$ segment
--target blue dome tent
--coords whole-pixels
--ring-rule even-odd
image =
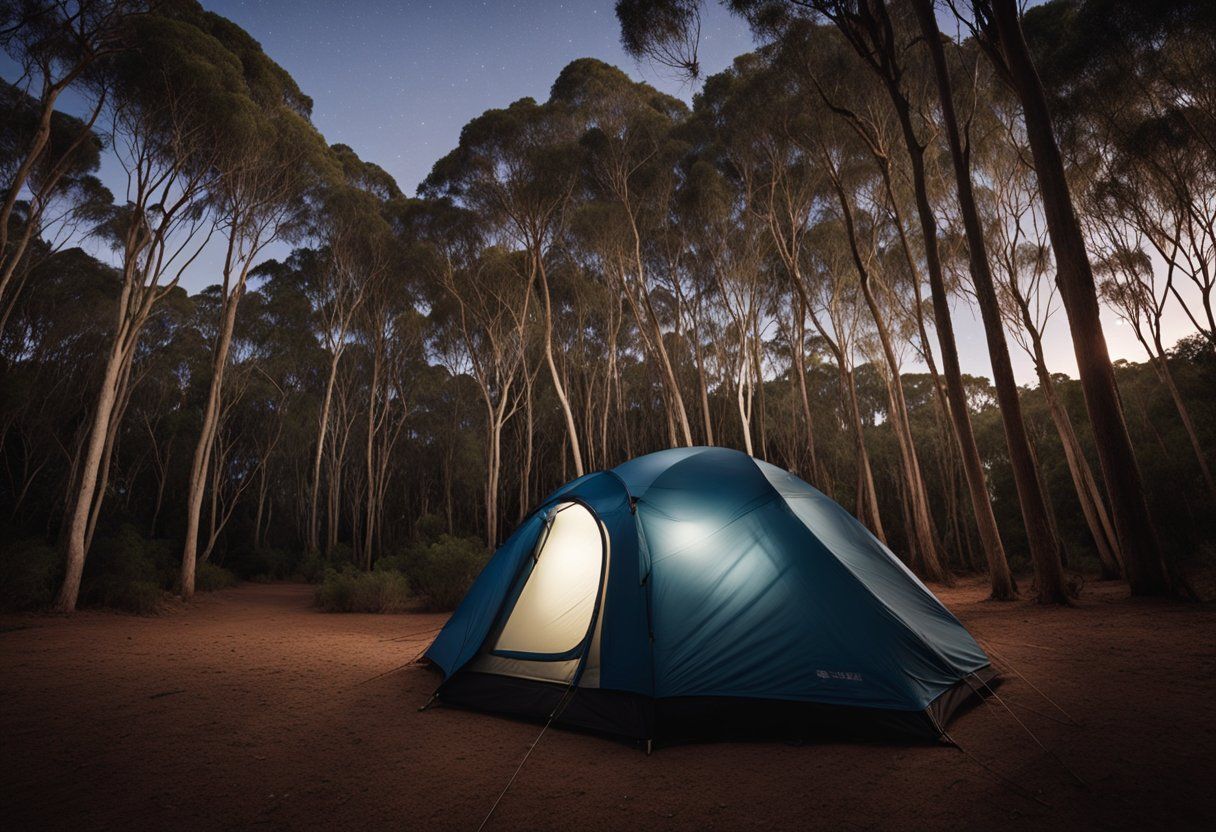
[[[549,496],[498,549],[425,655],[444,675],[436,695],[442,702],[533,718],[639,739],[683,736],[731,725],[748,732],[940,738],[953,712],[995,676],[988,658],[964,627],[888,549],[839,505],[791,473],[737,451],[720,448],[680,448],[654,453],[572,481]]]

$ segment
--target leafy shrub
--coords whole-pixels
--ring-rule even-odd
[[[339,568],[349,564],[356,564],[356,560],[353,548],[350,544],[342,542],[337,542],[328,553],[328,561],[334,566]]]
[[[292,575],[292,557],[289,551],[268,547],[262,547],[245,553],[238,561],[229,563],[234,572],[248,579],[262,581],[284,580]]]
[[[446,521],[438,515],[432,514],[425,514],[418,518],[415,528],[416,535],[421,545],[429,545],[438,541],[441,536],[446,533],[447,527]]]
[[[107,607],[124,610],[140,615],[150,615],[157,612],[164,597],[164,591],[159,583],[145,580],[136,580],[126,581],[111,577],[105,577],[95,582],[91,588],[88,596],[91,603]]]
[[[324,558],[318,553],[310,551],[301,561],[297,570],[297,574],[299,578],[309,583],[319,583],[325,578],[328,567]]]
[[[195,588],[199,591],[213,591],[235,586],[237,582],[237,578],[231,571],[210,562],[201,562],[196,565]]]
[[[87,561],[81,587],[81,598],[83,602],[122,609],[140,614],[149,614],[155,611],[162,597],[164,587],[172,586],[177,577],[176,552],[171,542],[145,539],[133,526],[123,525],[113,536],[97,540]]]
[[[407,571],[419,593],[425,596],[432,610],[450,610],[456,607],[488,559],[488,553],[478,538],[441,534],[437,541],[427,546],[413,547],[406,555]]]
[[[329,570],[315,592],[315,604],[326,612],[355,612],[388,613],[405,611],[409,606],[411,599],[409,582],[403,574],[394,571],[362,572],[355,567],[349,565],[340,570]]]
[[[62,558],[55,548],[37,537],[13,542],[0,549],[0,610],[27,610],[45,607],[51,604],[61,576]]]
[[[409,573],[409,560],[407,556],[401,555],[396,556],[383,556],[376,559],[373,566],[374,571]]]

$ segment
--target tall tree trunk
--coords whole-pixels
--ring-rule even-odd
[[[791,356],[796,372],[801,406],[806,434],[806,444],[809,457],[811,479],[817,480],[817,485],[826,492],[830,492],[826,478],[820,468],[816,452],[813,417],[810,405],[805,365],[806,309],[801,295],[797,295],[797,310],[795,322],[795,336],[797,343],[791,345]]]
[[[634,240],[634,257],[642,303],[652,330],[652,336],[660,361],[672,408],[679,423],[680,433],[685,446],[691,447],[694,443],[686,409],[671,359],[663,338],[657,315],[653,307],[644,277],[645,272],[641,249],[640,235],[633,213],[626,202],[627,215],[629,219]]]
[[[97,402],[89,430],[85,453],[79,472],[79,485],[74,496],[66,531],[65,560],[65,573],[54,607],[58,612],[71,612],[75,610],[87,551],[86,540],[87,527],[98,482],[98,476],[112,414],[118,392],[117,388],[125,357],[124,321],[119,320],[119,329],[108,354]]]
[[[754,383],[756,406],[756,418],[758,422],[760,443],[760,456],[764,459],[768,458],[767,442],[766,395],[762,366],[760,355],[761,344],[758,315],[752,321],[752,335],[749,353],[752,366],[752,375],[754,379]]]
[[[1035,368],[1054,425],[1060,438],[1071,477],[1089,529],[1099,555],[1102,576],[1106,578],[1118,578],[1122,576],[1122,555],[1118,548],[1118,541],[1105,502],[1068,414],[1057,394],[1042,351],[1040,336],[1037,329],[1030,327]],[[1022,306],[1024,318],[1028,316],[1028,310]]]
[[[546,271],[540,251],[536,249],[533,254],[533,268],[540,279],[544,303],[544,348],[545,358],[564,418],[576,477],[582,477],[585,472],[577,428],[565,387],[555,361],[553,346],[553,323],[552,300]]]
[[[875,325],[886,363],[892,376],[891,391],[891,420],[898,444],[912,510],[912,540],[926,578],[936,581],[949,581],[949,574],[941,562],[919,462],[912,439],[905,398],[900,378],[899,365],[885,319],[873,291],[872,278],[859,249],[852,209],[833,167],[830,171],[841,208],[852,258],[858,273],[863,296]]]
[[[188,484],[186,528],[180,573],[181,597],[188,600],[194,595],[197,552],[201,509],[218,426],[222,409],[223,383],[234,329],[237,310],[243,289],[245,275],[243,271],[235,288],[224,296],[220,330],[212,356],[212,370],[199,438],[193,455]],[[227,258],[232,261],[235,235],[230,235]]]
[[[1037,600],[1041,603],[1068,603],[1068,592],[1060,558],[1059,545],[1054,535],[1021,411],[1020,399],[1010,360],[998,299],[989,263],[982,224],[972,188],[969,149],[964,148],[953,101],[953,95],[946,59],[931,0],[913,0],[934,68],[942,116],[951,153],[961,214],[968,246],[970,271],[977,301],[980,308],[1007,446],[1036,579]],[[989,569],[993,598],[1009,598],[1015,590],[1003,548],[998,551],[989,551]],[[934,220],[922,212],[922,226],[933,224]],[[922,197],[918,188],[918,205]],[[935,231],[932,244],[936,246]]]
[[[739,369],[737,374],[736,399],[745,451],[750,456],[754,456],[754,451],[751,434],[751,421],[750,414],[752,402],[749,386],[748,360],[744,352],[744,344],[740,343]]]
[[[1021,104],[1057,269],[1057,281],[1069,323],[1080,379],[1092,427],[1129,584],[1134,595],[1163,595],[1179,589],[1167,568],[1145,496],[1142,479],[1127,428],[1103,330],[1093,274],[1073,204],[1046,97],[1022,33],[1016,0],[992,0],[993,20],[1011,82]]]
[[[864,436],[864,425],[862,420],[854,375],[843,363],[840,368],[841,382],[845,388],[852,420],[856,444],[858,476],[860,492],[859,499],[865,510],[862,517],[876,537],[885,543],[886,539],[879,509],[872,468]]]
[[[338,367],[342,352],[341,349],[335,349],[330,361],[325,390],[318,419],[317,441],[313,459],[310,497],[307,544],[310,552],[320,552],[319,501],[321,482],[322,464]]]
[[[1150,352],[1150,356],[1160,378],[1168,390],[1190,442],[1210,497],[1216,504],[1216,481],[1208,464],[1204,447],[1198,437],[1189,411],[1177,386],[1169,365],[1168,357],[1159,337],[1155,337],[1156,353]]]
[[[533,466],[534,446],[533,377],[526,364],[523,369],[525,385],[525,418],[523,459],[521,464],[520,485],[520,500],[518,521],[522,521],[532,506],[531,485],[531,474]]]
[[[697,367],[699,395],[705,434],[705,444],[712,447],[715,443],[712,419],[709,405],[708,386],[705,369],[703,346],[700,339],[700,334],[694,330],[693,333],[695,356]]]

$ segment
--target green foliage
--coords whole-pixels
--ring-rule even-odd
[[[252,551],[241,561],[242,573],[255,580],[284,580],[290,577],[292,573],[292,558],[290,552],[280,548],[262,547]]]
[[[81,589],[81,603],[121,609],[139,614],[151,614],[155,611],[164,594],[164,589],[172,585],[177,575],[177,549],[170,541],[147,540],[133,525],[122,525],[111,537],[96,540],[87,563]]]
[[[408,573],[420,595],[426,598],[429,608],[436,610],[449,610],[454,608],[464,596],[472,582],[488,560],[488,553],[479,539],[471,537],[459,537],[442,533],[436,542],[412,547],[404,557]]]
[[[311,552],[306,554],[300,563],[297,572],[299,578],[309,583],[318,583],[325,578],[327,569],[326,561],[319,553]]]
[[[0,549],[0,610],[27,610],[43,608],[51,605],[62,570],[62,558],[55,548],[39,538],[30,538],[12,542]]]
[[[315,591],[314,598],[317,606],[327,612],[393,613],[407,611],[412,600],[409,581],[401,573],[394,571],[361,572],[355,566],[347,566],[339,570],[333,569],[327,571],[323,580]]]
[[[195,588],[199,591],[213,591],[234,586],[238,583],[238,579],[231,571],[210,562],[203,562],[198,564],[196,569]]]
[[[407,199],[388,173],[343,144],[328,145],[308,121],[311,101],[247,32],[191,0],[166,0],[122,27],[129,48],[99,68],[123,138],[136,136],[161,163],[209,182],[192,211],[226,211],[264,191],[275,195],[259,216],[288,212],[277,238],[310,246],[257,266],[241,298],[213,486],[232,511],[218,541],[217,560],[239,577],[318,582],[318,605],[336,609],[397,609],[413,591],[433,609],[452,608],[484,563],[487,448],[501,449],[497,531],[505,531],[552,488],[573,476],[566,425],[541,355],[546,346],[560,358],[589,467],[604,468],[670,444],[671,392],[655,364],[654,322],[698,440],[738,449],[746,446],[736,398],[741,337],[725,295],[753,287],[764,305],[755,334],[760,372],[749,428],[756,455],[794,471],[855,512],[859,456],[846,391],[856,390],[860,425],[891,549],[906,555],[903,461],[892,425],[887,370],[874,358],[869,314],[857,295],[842,222],[824,202],[820,141],[840,152],[844,187],[875,195],[877,171],[856,137],[823,108],[804,71],[828,81],[832,96],[882,123],[886,96],[833,25],[761,19],[775,4],[747,0],[730,3],[773,43],[707,80],[692,109],[594,58],[569,63],[543,102],[525,98],[470,120],[453,151],[437,161],[416,199]],[[79,248],[55,252],[51,240],[33,240],[1,339],[0,410],[6,471],[0,502],[22,524],[0,555],[0,605],[30,609],[49,604],[62,563],[54,547],[28,537],[62,525],[64,483],[74,476],[72,453],[93,410],[123,275]],[[167,294],[141,332],[105,495],[101,524],[87,563],[82,601],[147,611],[176,583],[190,451],[199,436],[224,293],[218,286],[191,296],[180,286]],[[1073,102],[1075,119],[1116,116],[1121,145],[1092,141],[1094,152],[1117,151],[1132,173],[1187,161],[1177,181],[1204,198],[1212,193],[1210,155],[1196,133],[1173,154],[1148,155],[1185,122],[1211,126],[1210,72],[1212,15],[1192,1],[1132,9],[1113,0],[1066,0],[1034,7],[1025,19],[1053,97]],[[1213,562],[1216,515],[1174,403],[1149,365],[1121,362],[1115,370],[1154,518],[1174,562]],[[908,371],[900,379],[935,525],[953,570],[983,568],[955,445],[930,376]],[[1093,546],[1043,393],[1029,385],[1021,402],[1070,568],[1096,568]],[[965,378],[968,400],[1001,536],[1015,569],[1031,566],[1002,421],[986,379]],[[789,217],[805,230],[803,279],[813,308],[839,311],[794,343],[795,298],[763,222],[766,183],[811,195],[808,215]],[[364,301],[344,331],[335,387],[341,408],[325,441],[321,494],[341,495],[335,518],[322,495],[323,524],[336,524],[340,542],[324,555],[306,553],[311,463],[333,350],[334,317],[357,289]],[[698,4],[690,0],[618,3],[627,50],[679,60]],[[1169,362],[1203,448],[1216,448],[1216,361],[1209,340],[1198,336],[1178,344]],[[908,272],[885,210],[857,216],[889,293],[899,349],[912,362],[922,346],[911,328]],[[34,98],[0,81],[0,173],[14,170],[39,113]],[[55,195],[80,209],[111,201],[92,177],[105,144],[90,134],[68,158],[72,192]],[[374,572],[361,573],[368,487],[368,446],[388,483],[376,507]],[[1057,390],[1093,469],[1099,470],[1080,385],[1061,376]],[[515,332],[515,315],[523,323],[518,367],[495,371],[496,327]],[[84,126],[58,114],[35,183]],[[963,270],[954,218],[943,212],[941,234],[952,283]],[[485,397],[502,396],[510,413],[501,435],[489,436]],[[202,565],[198,587],[231,585],[228,571]],[[976,136],[1010,137],[977,105]],[[1154,107],[1140,106],[1166,76],[1179,86]],[[965,90],[976,105],[1004,96],[997,85]],[[840,371],[830,332],[843,341],[849,373]],[[797,384],[799,359],[807,371],[806,403]],[[1107,107],[1114,90],[1137,106]],[[119,220],[139,221],[139,211],[115,208]],[[977,172],[990,150],[976,138]],[[1137,215],[1187,216],[1138,206]],[[931,161],[945,151],[936,140],[925,149]],[[897,183],[908,175],[892,157]]]
[[[373,570],[387,572],[394,571],[404,573],[408,570],[409,561],[407,557],[403,556],[384,556],[377,559],[373,566]]]
[[[440,536],[446,532],[447,528],[446,521],[441,517],[435,514],[425,514],[417,519],[415,529],[419,541],[425,544],[429,544],[438,540]]]

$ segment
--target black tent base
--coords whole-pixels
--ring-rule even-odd
[[[554,724],[628,740],[653,740],[657,742],[766,740],[795,741],[854,740],[911,743],[941,742],[946,725],[962,711],[978,702],[1000,679],[989,665],[946,690],[923,711],[904,711],[840,706],[778,700],[711,697],[687,697],[652,699],[631,693],[578,687],[557,715]],[[442,685],[438,692],[439,700],[446,704],[536,721],[546,721],[562,703],[568,688],[560,684],[462,670]]]

